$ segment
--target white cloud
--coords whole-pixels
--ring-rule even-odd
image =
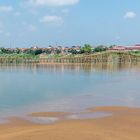
[[[63,22],[63,21],[62,17],[57,16],[53,15],[55,16],[45,16],[40,19],[40,22],[47,23],[57,23],[62,24]]]
[[[72,5],[76,4],[81,0],[26,0],[29,4],[37,6],[45,6],[43,5],[52,6],[59,6]]]
[[[137,17],[135,16],[137,16],[135,12],[131,11],[130,11],[126,13],[124,17],[126,19],[133,19]]]
[[[0,6],[0,12],[6,12],[6,13],[10,12],[14,10],[12,6]]]

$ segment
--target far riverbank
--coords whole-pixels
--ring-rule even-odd
[[[23,63],[139,63],[140,61],[140,55],[134,54],[129,52],[121,51],[106,51],[98,53],[83,55],[78,55],[55,57],[48,57],[45,55],[44,57],[40,56],[25,55],[11,55],[13,56],[7,55],[6,56],[4,55],[0,56],[0,63],[10,63],[14,64],[14,63],[18,64]]]

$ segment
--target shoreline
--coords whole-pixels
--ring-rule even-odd
[[[62,120],[55,123],[46,125],[31,123],[31,122],[27,120],[27,121],[20,118],[16,118],[16,117],[9,118],[10,122],[10,123],[0,125],[0,139],[5,140],[47,140],[45,139],[52,140],[71,140],[75,139],[86,140],[94,140],[92,139],[99,140],[139,140],[140,138],[140,132],[139,134],[140,126],[140,108],[123,107],[117,106],[108,107],[96,107],[87,109],[87,113],[92,112],[90,113],[99,112],[111,113],[112,115],[104,117],[99,118],[87,119],[78,119],[74,120],[70,119],[68,120]],[[69,115],[69,113],[61,112],[35,112],[34,114],[38,116],[42,116],[43,115],[45,117],[49,116],[62,117],[66,115]]]

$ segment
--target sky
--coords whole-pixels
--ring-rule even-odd
[[[48,45],[61,45],[65,46],[82,45],[86,43],[93,45],[102,45],[100,44],[109,45],[117,44],[120,45],[127,45],[140,44],[140,1],[138,0],[0,0],[0,46],[13,48],[18,47],[30,47],[36,45],[40,47],[48,47]]]

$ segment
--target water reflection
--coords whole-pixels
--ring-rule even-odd
[[[140,78],[139,71],[140,73],[140,64],[132,63],[120,63],[116,64],[110,63],[100,63],[96,64],[41,64],[3,65],[0,66],[0,116],[3,114],[17,114],[20,112],[27,112],[60,110],[61,111],[78,110],[93,106],[123,105],[132,106],[140,106],[140,88],[139,84]]]
[[[1,64],[0,67],[0,71],[27,71],[27,70],[35,73],[38,72],[48,72],[46,71],[56,72],[73,71],[77,72],[82,70],[84,72],[89,74],[95,71],[101,71],[114,72],[119,71],[132,70],[139,71],[140,65],[140,63],[97,63],[95,64],[13,64]]]

